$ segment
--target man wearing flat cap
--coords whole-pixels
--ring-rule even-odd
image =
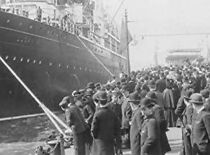
[[[93,141],[93,146],[92,155],[113,155],[115,154],[114,150],[117,149],[115,150],[121,151],[120,146],[120,124],[116,116],[113,112],[113,111],[108,108],[107,103],[107,98],[108,100],[107,93],[104,91],[100,91],[97,95],[97,99],[99,103],[100,106],[94,115],[91,130],[94,140]]]
[[[210,114],[209,112],[205,110],[204,105],[203,98],[202,100],[202,95],[198,93],[193,93],[190,98],[190,102],[192,103],[194,111],[194,118],[192,124],[192,146],[193,152],[192,150],[192,155],[209,155],[210,153]]]

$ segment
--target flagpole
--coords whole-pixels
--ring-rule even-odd
[[[126,32],[126,42],[127,48],[126,46],[127,52],[127,61],[128,75],[130,75],[130,59],[129,48],[129,44],[128,31],[128,18],[127,11],[125,8],[125,18]]]

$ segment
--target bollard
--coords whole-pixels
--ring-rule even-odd
[[[52,149],[50,152],[50,155],[65,155],[64,144],[64,140],[63,135],[61,135],[58,140],[52,140],[47,142],[48,146],[49,144]]]

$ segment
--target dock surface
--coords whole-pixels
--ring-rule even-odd
[[[49,120],[45,115],[38,115],[40,116],[17,119],[14,120],[0,121],[0,154],[3,155],[34,155],[35,149],[37,146],[44,145],[45,143],[46,138],[54,131],[56,131],[54,127]],[[167,153],[167,155],[178,155],[181,148],[181,129],[179,128],[170,128],[170,129],[167,133],[167,134],[172,150],[171,152]],[[72,146],[72,148],[66,150],[66,154],[70,155],[74,155],[74,151]],[[123,150],[123,154],[126,155],[131,155],[131,154],[130,150]],[[63,121],[64,119],[64,114],[62,113],[57,113],[57,117],[58,115]]]

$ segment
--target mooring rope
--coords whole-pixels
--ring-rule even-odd
[[[58,123],[68,130],[72,131],[71,130],[65,123],[64,123],[53,113],[40,101],[28,87],[20,78],[15,72],[7,63],[0,55],[0,60],[4,65],[12,74],[25,89],[32,97],[39,105],[42,109],[52,122],[53,124],[56,128],[62,135],[66,136],[65,134],[59,126],[56,121],[58,121]]]

